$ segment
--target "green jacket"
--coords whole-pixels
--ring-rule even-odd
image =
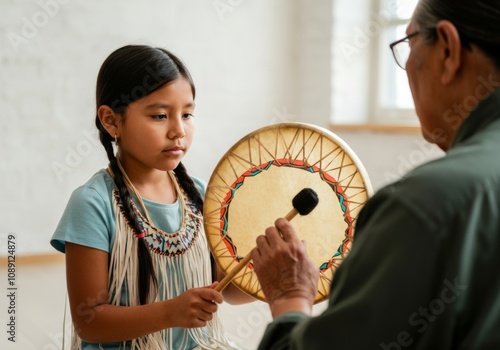
[[[435,350],[458,349],[500,349],[500,91],[499,89],[477,107],[461,125],[450,148],[444,157],[420,166],[399,181],[382,189],[368,201],[359,216],[352,251],[338,270],[332,283],[328,307],[321,315],[312,318],[300,313],[288,313],[277,318],[268,326],[259,349],[295,349],[299,350],[351,349],[355,350],[372,349],[418,349]]]

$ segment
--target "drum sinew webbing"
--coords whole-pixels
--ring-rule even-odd
[[[210,247],[219,266],[227,274],[255,245],[255,238],[289,210],[292,199],[301,189],[308,187],[317,192],[320,198],[319,204],[310,215],[295,218],[293,224],[300,238],[308,241],[308,253],[320,270],[320,282],[316,302],[323,300],[328,296],[329,289],[335,270],[349,251],[354,234],[355,221],[363,205],[371,194],[371,187],[365,171],[357,157],[343,141],[331,132],[313,125],[298,123],[284,123],[261,128],[247,135],[230,148],[217,165],[208,183],[204,210],[205,228]],[[233,282],[246,292],[260,299],[265,300],[251,263],[233,278]]]

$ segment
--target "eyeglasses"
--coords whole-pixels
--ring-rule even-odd
[[[392,52],[398,66],[405,70],[406,70],[406,64],[409,57],[410,53],[409,39],[419,34],[419,32],[417,31],[408,35],[404,38],[394,42],[394,43],[390,44],[390,48]]]

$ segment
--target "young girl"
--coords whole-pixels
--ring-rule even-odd
[[[223,296],[213,289],[220,274],[211,258],[203,228],[202,212],[205,183],[188,175],[181,160],[191,146],[194,130],[194,109],[195,87],[188,71],[179,59],[166,50],[144,46],[126,46],[115,51],[105,60],[98,75],[96,92],[97,104],[96,126],[109,160],[108,168],[99,171],[85,184],[74,191],[51,241],[56,249],[66,254],[67,283],[72,318],[75,331],[72,341],[72,349],[224,349],[233,348],[225,337],[216,315],[217,305],[223,301]],[[234,304],[253,300],[233,285],[224,290],[224,299]]]

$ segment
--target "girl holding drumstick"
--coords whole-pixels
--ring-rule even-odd
[[[85,184],[74,191],[51,241],[56,249],[66,254],[67,283],[72,318],[76,333],[72,340],[72,348],[91,349],[224,349],[233,348],[223,334],[220,323],[216,316],[217,307],[224,299],[234,304],[254,300],[232,285],[224,290],[224,297],[213,289],[217,282],[217,269],[211,259],[203,227],[202,212],[205,183],[188,175],[181,161],[191,145],[194,132],[195,87],[188,71],[179,59],[166,50],[144,46],[125,46],[115,51],[105,60],[98,75],[96,92],[97,110],[95,122],[109,161],[109,168],[100,170]]]

